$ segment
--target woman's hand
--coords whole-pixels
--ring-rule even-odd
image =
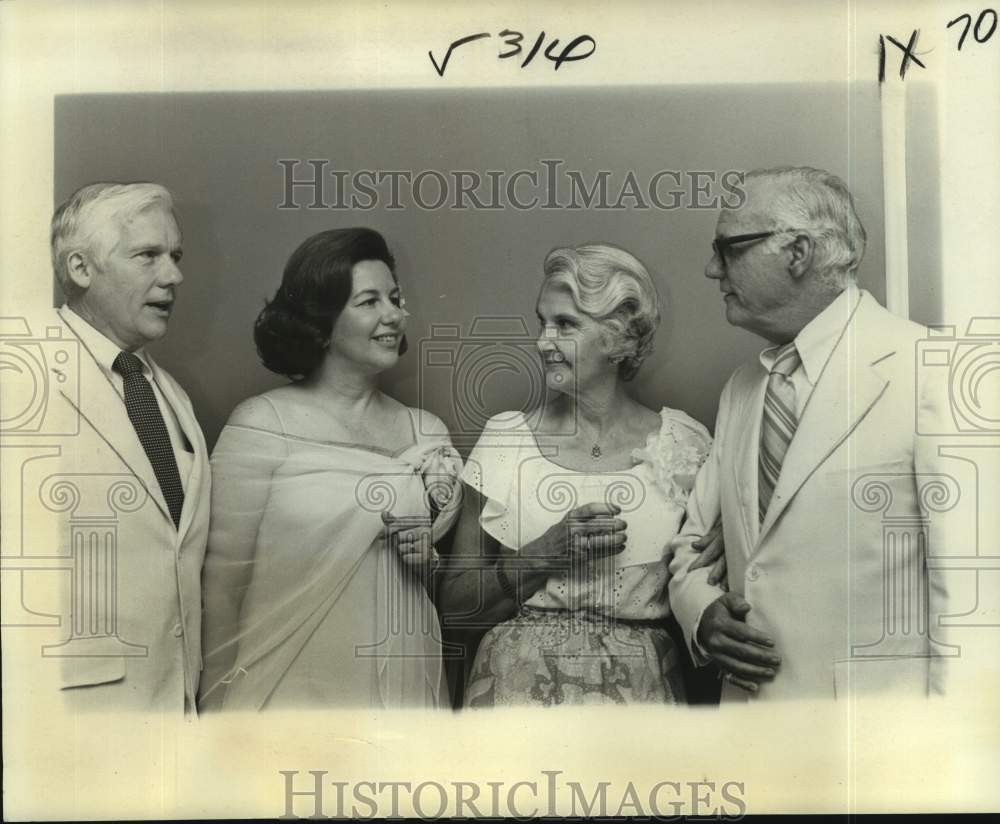
[[[704,567],[712,566],[707,580],[709,584],[719,584],[727,590],[727,571],[722,523],[719,519],[708,533],[692,543],[692,548],[701,552],[700,556],[688,568],[692,570]]]
[[[541,536],[523,547],[520,555],[538,570],[564,567],[570,562],[586,562],[618,554],[624,550],[627,541],[626,522],[616,517],[622,510],[614,504],[590,503],[569,511],[560,521],[552,526]]]
[[[397,552],[404,565],[408,568],[421,572],[434,569],[438,562],[438,553],[433,545],[430,518],[417,517],[397,518],[388,512],[382,512],[382,519],[385,526],[385,539],[389,548]]]

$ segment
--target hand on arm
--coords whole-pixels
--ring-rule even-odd
[[[721,506],[719,498],[717,462],[713,453],[698,472],[693,489],[688,499],[684,524],[680,532],[670,543],[671,552],[669,590],[670,606],[682,629],[694,662],[701,667],[709,662],[706,653],[699,644],[698,629],[704,613],[725,591],[716,581],[717,577],[726,580],[724,571],[718,568],[724,561],[724,546],[721,532],[709,527],[721,524]],[[716,552],[720,553],[718,559],[710,557]]]
[[[708,656],[699,643],[701,621],[708,609],[726,590],[716,582],[726,580],[722,565],[724,547],[721,533],[715,533],[722,520],[722,486],[724,475],[720,457],[726,449],[727,418],[731,403],[731,381],[723,388],[715,430],[715,438],[708,456],[697,473],[687,503],[684,523],[680,532],[670,543],[669,594],[671,609],[680,625],[695,665],[702,666],[708,663]],[[710,561],[710,554],[718,551],[720,556]],[[706,566],[713,564],[711,571]]]
[[[688,568],[693,570],[708,566],[710,570],[707,580],[708,584],[719,585],[724,588],[728,588],[727,577],[727,570],[722,522],[720,518],[706,534],[691,543],[691,548],[701,553]]]
[[[752,607],[737,593],[726,593],[708,606],[702,614],[697,631],[697,639],[702,649],[719,665],[727,679],[732,683],[756,694],[761,682],[774,679],[781,659],[774,649],[774,641],[764,633],[748,625],[745,620]]]

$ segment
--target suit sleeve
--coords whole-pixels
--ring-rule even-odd
[[[958,687],[968,689],[975,681],[977,641],[983,640],[984,633],[969,633],[957,625],[949,625],[976,603],[979,582],[977,572],[961,567],[962,561],[979,553],[977,527],[978,506],[975,471],[968,478],[960,473],[969,466],[966,461],[948,459],[946,441],[954,447],[956,440],[938,435],[952,428],[948,405],[951,401],[946,377],[926,373],[940,370],[924,370],[917,398],[917,433],[914,445],[914,469],[921,515],[925,519],[927,544],[925,560],[927,569],[929,628],[931,642],[928,691],[942,696]]]
[[[685,520],[682,529],[669,545],[669,593],[670,605],[681,628],[693,660],[699,666],[704,666],[710,660],[697,642],[697,633],[703,611],[724,593],[723,588],[707,583],[711,568],[689,569],[701,553],[692,547],[693,542],[706,534],[721,517],[720,468],[720,457],[726,446],[726,418],[731,398],[731,378],[722,391],[715,429],[715,438],[708,457],[697,474],[693,488],[687,502]]]

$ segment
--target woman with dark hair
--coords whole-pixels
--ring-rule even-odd
[[[432,414],[405,406],[377,389],[378,375],[395,365],[406,348],[406,313],[390,251],[374,230],[359,228],[320,232],[304,241],[288,260],[279,290],[258,316],[253,334],[264,366],[291,379],[291,383],[243,401],[232,413],[213,452],[212,522],[203,577],[205,657],[200,699],[201,707],[251,710],[327,706],[416,707],[447,706],[437,616],[427,591],[438,558],[433,544],[453,525],[459,509],[461,464],[442,422]]]

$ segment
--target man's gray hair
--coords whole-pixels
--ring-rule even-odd
[[[51,222],[50,245],[53,270],[66,296],[71,297],[78,289],[68,275],[67,259],[72,252],[85,250],[90,252],[102,263],[115,245],[121,225],[156,202],[165,209],[173,213],[173,198],[166,188],[156,183],[142,182],[125,183],[117,182],[96,182],[80,188],[56,209]]]
[[[760,180],[777,183],[777,188],[767,208],[777,228],[808,229],[815,242],[813,269],[831,284],[842,288],[855,276],[864,254],[866,243],[866,232],[856,213],[852,196],[844,181],[836,175],[824,170],[808,167],[778,167],[749,171],[745,181]]]

